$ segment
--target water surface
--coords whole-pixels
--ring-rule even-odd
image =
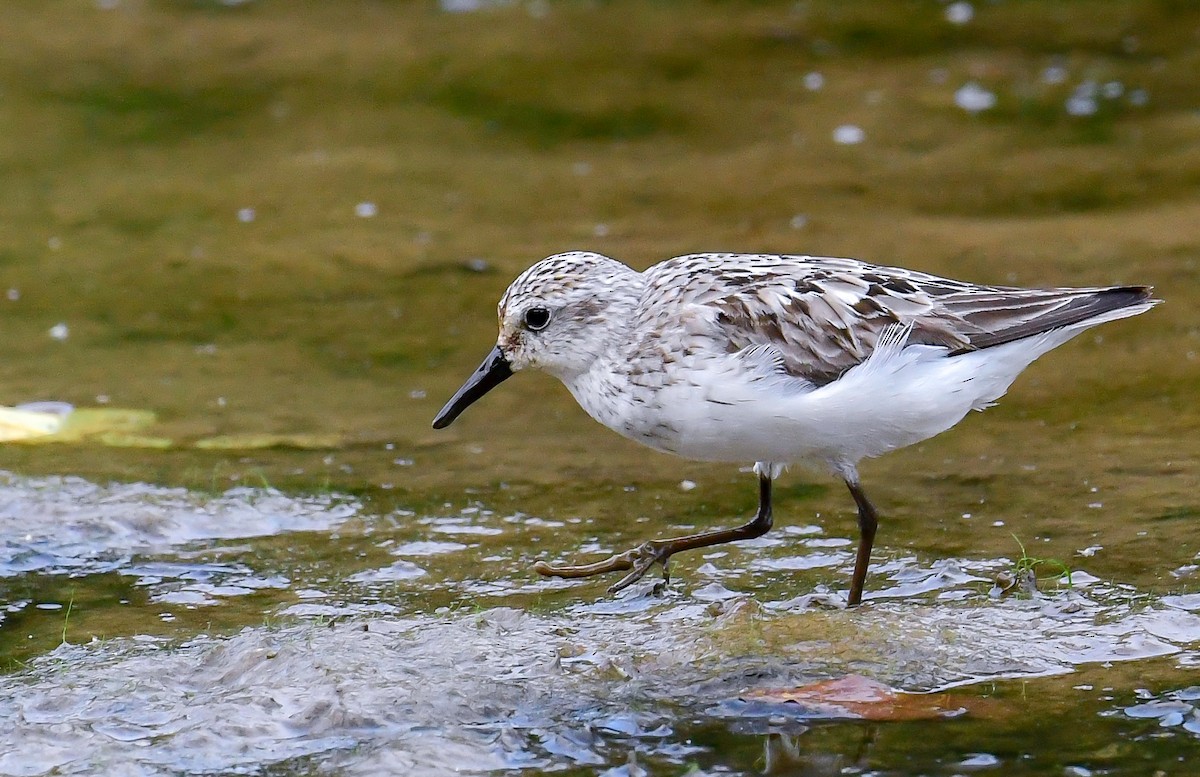
[[[1184,774],[1197,749],[1200,617],[1196,304],[1200,227],[1196,13],[1175,3],[1096,3],[1074,10],[1043,3],[912,4],[887,10],[867,3],[665,5],[629,3],[296,4],[15,2],[0,29],[0,181],[0,317],[5,335],[0,402],[63,400],[84,411],[133,411],[122,428],[0,448],[0,774],[947,774]],[[1166,303],[1145,316],[1096,329],[1035,363],[1000,404],[943,436],[863,466],[864,484],[883,514],[865,607],[843,610],[856,528],[849,494],[822,474],[791,470],[777,485],[777,529],[764,538],[674,559],[670,586],[647,582],[612,598],[604,581],[546,581],[529,571],[534,560],[593,559],[654,537],[741,522],[754,510],[754,478],[744,467],[687,463],[642,449],[591,423],[551,378],[518,375],[441,433],[428,422],[494,341],[494,303],[512,277],[537,258],[572,247],[603,251],[639,267],[690,250],[746,250],[847,255],[995,284],[1152,283]],[[849,676],[935,699],[946,715],[863,721],[764,695]],[[1041,580],[1004,596],[999,588],[1027,567]]]

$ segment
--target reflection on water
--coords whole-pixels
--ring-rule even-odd
[[[111,635],[72,645],[69,617],[56,613],[69,640],[0,680],[0,774],[94,771],[120,762],[142,774],[250,769],[269,763],[316,763],[344,774],[542,771],[574,766],[613,770],[612,774],[674,773],[690,764],[740,764],[719,744],[766,736],[771,759],[813,760],[805,731],[828,717],[791,706],[740,702],[747,691],[792,687],[854,673],[909,691],[996,694],[996,682],[1093,673],[1093,667],[1158,659],[1182,668],[1200,664],[1200,603],[1193,594],[1159,598],[1076,571],[1072,587],[996,599],[989,582],[1010,560],[893,558],[878,568],[883,582],[859,611],[843,610],[839,593],[817,585],[811,593],[777,599],[764,592],[770,577],[819,569],[843,542],[812,526],[789,533],[793,540],[736,547],[662,590],[649,580],[611,599],[588,596],[586,586],[525,576],[494,548],[517,543],[542,521],[476,507],[438,516],[372,516],[353,500],[241,489],[213,496],[139,485],[99,487],[77,479],[26,479],[8,475],[3,483],[4,515],[0,530],[11,580],[40,558],[36,574],[87,575],[115,572],[146,592],[148,606],[173,613],[219,610],[257,593],[271,618],[226,637],[203,628],[190,636]],[[281,571],[255,544],[329,536],[367,543],[376,551],[343,561],[335,575],[323,564]],[[1185,741],[1195,731],[1194,689],[1167,690],[1118,709],[1132,727],[1152,717],[1165,732]],[[458,555],[504,567],[503,577],[451,577],[433,562]],[[997,740],[978,732],[975,748],[995,747],[997,766],[1009,763],[1000,746],[1015,713],[1004,704],[979,718],[992,723]],[[977,752],[957,761],[920,762],[925,773],[946,773],[982,758]],[[437,590],[451,591],[451,606],[429,607]],[[533,607],[496,606],[523,594]],[[1116,726],[1111,703],[1095,712]],[[940,727],[949,723],[936,720],[892,725]],[[894,743],[878,747],[881,754],[904,752]],[[9,605],[17,615],[34,602]],[[560,602],[545,611],[538,600]]]
[[[1186,688],[1167,692],[1158,696],[1147,690],[1141,688],[1137,693],[1140,703],[1125,708],[1121,711],[1130,718],[1156,720],[1159,726],[1165,728],[1178,727],[1200,736],[1200,708],[1196,707],[1200,699],[1200,686],[1191,686]]]

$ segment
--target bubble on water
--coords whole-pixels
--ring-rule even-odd
[[[832,136],[835,143],[842,145],[853,145],[861,143],[865,140],[865,133],[863,129],[856,125],[846,124],[841,125],[834,129]]]
[[[439,0],[438,5],[443,12],[452,13],[470,13],[512,5],[515,0]]]
[[[794,214],[789,222],[792,229],[799,230],[807,226],[809,220],[807,215],[803,214]]]
[[[806,74],[803,78],[803,83],[805,88],[810,91],[819,91],[825,84],[825,77],[819,72],[814,71]]]
[[[1095,114],[1098,109],[1097,103],[1093,97],[1087,96],[1073,95],[1064,102],[1064,107],[1067,113],[1073,116],[1089,116]]]
[[[593,234],[595,237],[602,238],[609,235],[610,229],[608,225],[603,223],[597,223],[593,229]]]
[[[21,295],[19,289],[12,287],[7,290],[6,296],[9,301],[15,302],[19,300]]]
[[[57,341],[65,341],[69,336],[69,328],[66,323],[60,322],[49,329],[48,333],[51,338]]]
[[[972,81],[967,83],[958,89],[954,95],[954,102],[960,108],[972,114],[981,112],[995,107],[997,99],[994,93],[982,87],[977,83]]]
[[[1066,100],[1063,106],[1069,115],[1081,117],[1094,115],[1099,109],[1097,98],[1098,88],[1094,81],[1085,81],[1077,86]]]
[[[1056,85],[1065,83],[1069,76],[1068,70],[1064,67],[1060,65],[1052,65],[1043,69],[1041,76],[1043,83],[1050,85]]]
[[[355,205],[354,211],[356,216],[360,218],[371,218],[377,215],[378,210],[375,203],[367,201],[363,201]]]
[[[948,5],[945,10],[945,17],[948,22],[958,25],[963,25],[969,23],[974,17],[975,13],[974,8],[971,3],[964,0],[959,0]]]
[[[694,490],[698,486],[695,482],[691,480],[682,480],[679,484],[679,489],[686,492]]]
[[[245,223],[253,222],[256,218],[256,212],[254,208],[246,207],[237,210],[237,217],[240,222]]]
[[[1148,104],[1149,100],[1149,93],[1144,89],[1138,88],[1130,91],[1127,98],[1130,104],[1137,107],[1142,107]]]
[[[1124,92],[1124,87],[1122,83],[1118,81],[1111,81],[1104,84],[1101,88],[1101,93],[1105,98],[1110,100],[1119,98]]]

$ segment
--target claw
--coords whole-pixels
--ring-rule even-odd
[[[760,472],[760,489],[759,508],[754,518],[746,524],[732,528],[711,530],[678,537],[649,541],[603,560],[586,565],[556,566],[540,561],[534,564],[533,570],[541,575],[565,578],[582,578],[615,571],[630,571],[607,590],[611,594],[621,591],[641,579],[656,562],[662,564],[664,585],[670,581],[669,560],[673,554],[723,543],[760,537],[768,531],[772,524],[771,501],[771,478]]]
[[[565,578],[576,578],[587,577],[615,571],[630,570],[626,575],[607,589],[610,594],[621,591],[641,579],[655,563],[661,563],[664,571],[664,580],[669,581],[668,561],[672,551],[668,544],[655,541],[649,541],[641,545],[592,564],[564,566],[555,566],[542,561],[535,563],[533,570],[541,575]]]
[[[669,581],[668,563],[670,555],[669,551],[660,544],[650,541],[630,551],[636,558],[632,565],[632,571],[608,589],[608,594],[614,594],[628,587],[642,578],[652,567],[657,562],[661,563],[663,567],[664,580]]]

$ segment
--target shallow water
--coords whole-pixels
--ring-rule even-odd
[[[120,2],[13,5],[0,32],[0,183],[0,306],[3,403],[57,399],[80,409],[72,436],[0,447],[0,774],[821,774],[1185,774],[1200,745],[1200,544],[1197,283],[1200,279],[1195,12],[1170,4],[1090,3],[1087,13],[1034,2],[913,6],[842,3],[722,5],[484,3],[307,5]],[[740,522],[754,510],[754,477],[743,467],[688,463],[641,449],[591,423],[550,378],[518,375],[441,433],[428,422],[494,340],[494,302],[516,272],[543,255],[575,246],[608,252],[639,267],[680,252],[721,249],[844,254],[987,282],[1033,284],[1153,283],[1167,305],[1079,338],[1033,365],[998,406],[938,438],[863,466],[864,485],[883,515],[864,608],[843,610],[856,532],[850,495],[822,474],[790,471],[776,485],[776,530],[760,539],[678,557],[666,587],[653,578],[613,598],[605,580],[555,581],[531,573],[533,561],[591,560],[650,538]],[[907,693],[892,720],[864,720],[780,698],[813,682],[860,676]],[[1038,584],[1000,591],[1031,566]]]
[[[819,572],[849,573],[848,538],[831,536],[818,524],[786,526],[775,535],[713,554],[662,591],[650,581],[612,598],[600,595],[599,585],[534,579],[512,555],[561,522],[473,507],[426,516],[399,510],[377,515],[357,500],[331,496],[305,498],[243,487],[216,496],[137,484],[97,487],[76,479],[28,479],[9,475],[4,484],[3,563],[9,598],[3,627],[10,653],[22,659],[0,682],[0,774],[100,772],[120,763],[124,773],[228,772],[271,766],[275,772],[365,774],[612,769],[611,774],[674,773],[683,768],[758,772],[765,757],[779,770],[869,770],[953,774],[972,763],[1040,774],[1058,764],[1097,770],[1148,759],[1162,767],[1195,750],[1198,725],[1191,677],[1200,661],[1200,596],[1155,594],[1090,574],[1085,558],[1073,565],[1071,580],[1042,580],[1044,592],[999,597],[993,578],[1015,566],[1009,558],[927,558],[895,552],[876,566],[867,606],[850,612]],[[826,711],[742,700],[760,689],[784,689],[847,674],[863,675],[906,692],[958,694],[947,719],[886,723],[834,723]],[[1046,716],[1069,714],[1091,734],[1067,741],[1032,740]],[[1110,753],[1113,737],[1129,748]]]

